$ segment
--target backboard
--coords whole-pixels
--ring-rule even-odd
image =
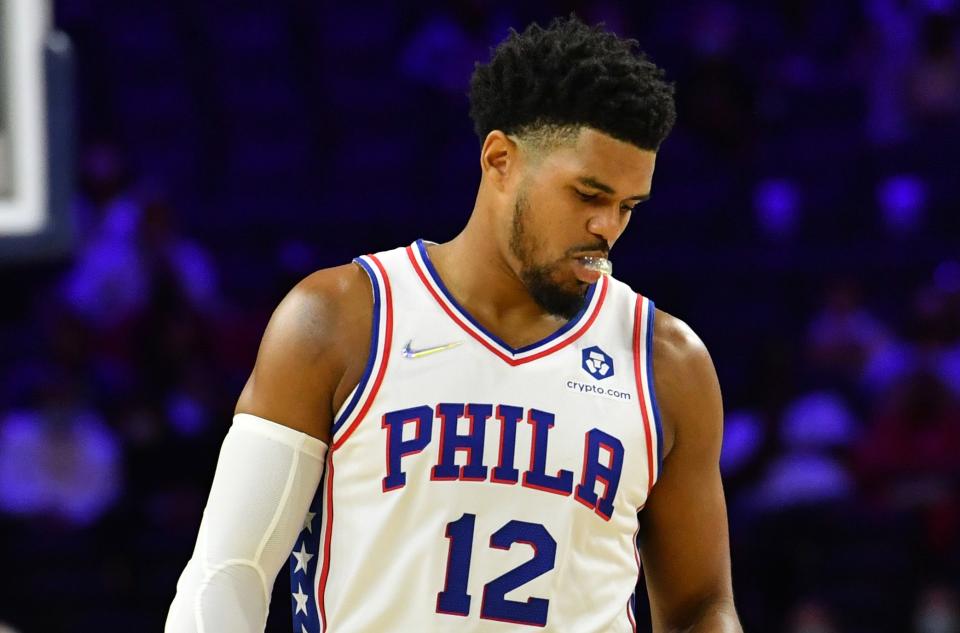
[[[71,162],[69,150],[72,109],[70,50],[69,42],[64,35],[51,31],[51,9],[49,0],[0,0],[0,258],[34,256],[63,249],[64,230],[69,193]]]

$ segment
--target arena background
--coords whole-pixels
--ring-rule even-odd
[[[176,580],[191,551],[219,446],[271,310],[294,283],[313,270],[422,237],[440,241],[451,238],[468,217],[478,181],[478,143],[467,115],[466,88],[473,63],[513,27],[571,12],[635,38],[677,85],[679,124],[660,152],[652,199],[636,215],[612,254],[618,276],[694,327],[712,351],[725,396],[726,433],[722,464],[728,497],[736,603],[746,631],[801,633],[948,633],[960,631],[960,201],[960,19],[951,0],[796,0],[717,2],[415,2],[55,0],[53,23],[72,41],[75,90],[49,105],[69,103],[74,124],[70,157],[52,173],[74,180],[65,241],[0,263],[0,619],[19,632],[160,631]],[[289,584],[285,569],[276,584],[268,631],[290,631]]]

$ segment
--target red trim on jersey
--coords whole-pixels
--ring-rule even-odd
[[[370,258],[374,263],[384,280],[386,320],[384,342],[382,346],[381,364],[372,388],[352,424],[331,447],[328,453],[328,471],[326,481],[326,527],[324,541],[324,560],[317,591],[318,609],[323,631],[327,631],[324,601],[324,592],[329,571],[334,512],[333,505],[333,479],[334,475],[333,454],[349,437],[368,412],[382,383],[388,363],[393,331],[392,296],[390,282],[382,263],[374,256],[370,254]]]
[[[370,254],[369,258],[373,261],[383,278],[385,294],[385,312],[386,312],[384,341],[382,346],[381,363],[374,383],[367,397],[349,428],[341,434],[340,438],[332,444],[331,452],[337,450],[349,437],[368,412],[382,383],[388,365],[392,342],[393,322],[392,292],[389,279],[383,266],[376,256]]]
[[[577,340],[588,330],[599,314],[605,298],[608,286],[608,280],[604,277],[600,278],[600,294],[592,313],[579,330],[566,339],[553,346],[532,355],[521,358],[515,358],[505,353],[478,333],[460,318],[446,303],[430,283],[416,258],[412,246],[407,246],[406,251],[415,271],[429,292],[448,316],[460,327],[495,355],[511,366],[517,366],[543,357],[553,353],[567,346]]]
[[[640,346],[643,339],[641,338],[643,297],[639,294],[636,301],[634,325],[633,346],[634,368],[639,404],[642,416],[646,441],[648,474],[648,495],[653,486],[654,480],[652,438],[641,374],[641,363],[646,360],[640,358]],[[649,354],[653,350],[645,350]]]
[[[333,520],[333,498],[332,500],[334,470],[332,449],[328,454],[328,471],[326,479],[326,523],[324,537],[324,555],[323,564],[317,590],[318,610],[322,627],[322,631],[326,632],[328,628],[326,622],[324,599],[325,587],[329,570]]]

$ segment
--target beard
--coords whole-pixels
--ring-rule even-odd
[[[509,246],[511,251],[521,264],[520,277],[528,292],[537,304],[549,314],[569,320],[578,314],[582,307],[587,288],[585,283],[579,282],[566,286],[554,280],[559,270],[561,262],[548,265],[538,264],[533,257],[536,247],[536,240],[526,229],[524,217],[530,205],[522,188],[517,194]]]

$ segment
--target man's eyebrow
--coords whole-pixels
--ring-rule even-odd
[[[584,185],[604,192],[608,194],[615,194],[615,190],[610,186],[590,176],[586,176],[578,178],[578,182]],[[635,199],[641,202],[648,200],[652,195],[648,193],[646,194],[639,194],[627,197],[626,200],[633,200]]]

